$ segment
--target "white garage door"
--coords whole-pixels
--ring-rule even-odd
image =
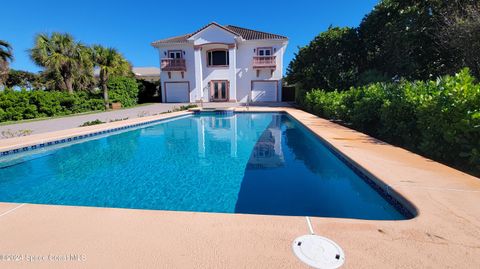
[[[166,82],[165,84],[166,102],[173,103],[185,102],[189,102],[189,86],[188,82]]]
[[[255,102],[268,102],[277,101],[277,81],[254,81],[252,85],[252,101]]]

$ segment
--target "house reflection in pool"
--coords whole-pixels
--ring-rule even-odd
[[[284,166],[285,161],[282,149],[282,138],[281,121],[281,117],[277,116],[274,116],[270,124],[260,137],[255,145],[251,156],[248,163],[248,168],[254,169],[255,168],[273,168],[280,167]]]

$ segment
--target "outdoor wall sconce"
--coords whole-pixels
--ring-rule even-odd
[[[167,52],[165,50],[164,53],[165,57],[167,54]]]
[[[253,49],[254,54],[256,51],[256,49]]]

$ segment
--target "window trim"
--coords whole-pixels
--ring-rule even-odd
[[[217,49],[211,49],[206,51],[206,66],[209,67],[229,67],[230,62],[229,55],[229,49],[215,48]],[[225,51],[227,56],[227,65],[210,65],[209,62],[209,54],[215,51]],[[212,60],[213,62],[213,59]]]
[[[269,57],[273,56],[273,47],[257,47],[256,50],[257,54],[256,52],[257,55],[255,56],[264,57]],[[270,50],[270,55],[260,55],[260,50]]]
[[[183,59],[183,51],[181,50],[168,50],[167,53],[168,58],[170,58],[170,57],[170,53],[174,53],[179,52],[180,54],[180,58],[171,58],[172,59]]]

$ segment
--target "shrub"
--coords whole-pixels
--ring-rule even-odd
[[[29,129],[23,129],[16,131],[11,131],[9,128],[8,130],[2,131],[0,134],[0,138],[11,138],[16,137],[27,136],[33,133],[33,131]]]
[[[96,110],[104,110],[103,101],[99,96],[90,94],[86,92],[77,92],[72,95],[65,92],[53,91],[45,91],[37,90],[29,91],[25,90],[17,91],[8,88],[0,92],[0,122],[7,121],[15,121],[17,120],[66,115]]]
[[[138,103],[146,103],[157,102],[161,102],[160,85],[159,81],[156,82],[152,82],[140,79],[141,80],[137,80],[137,82],[139,86],[138,99]]]
[[[411,82],[403,80],[396,83],[376,83],[365,86],[350,89],[343,92],[328,92],[317,89],[305,94],[301,104],[304,109],[318,115],[329,119],[340,120],[347,125],[393,144],[405,147],[436,160],[443,162],[475,174],[480,174],[480,85],[470,74],[467,68],[453,76],[445,76],[433,81],[417,81]]]
[[[109,97],[111,102],[120,102],[123,107],[130,107],[136,105],[138,101],[138,97],[139,87],[137,83],[135,78],[124,77],[120,76],[115,76],[110,78],[107,85],[109,90]]]
[[[105,123],[105,122],[102,121],[98,119],[91,121],[89,121],[85,122],[78,127],[83,127],[97,125]]]
[[[182,105],[179,107],[178,108],[176,107],[173,108],[173,112],[182,111],[187,110],[191,108],[195,108],[198,106],[195,104],[190,104],[188,105]]]

